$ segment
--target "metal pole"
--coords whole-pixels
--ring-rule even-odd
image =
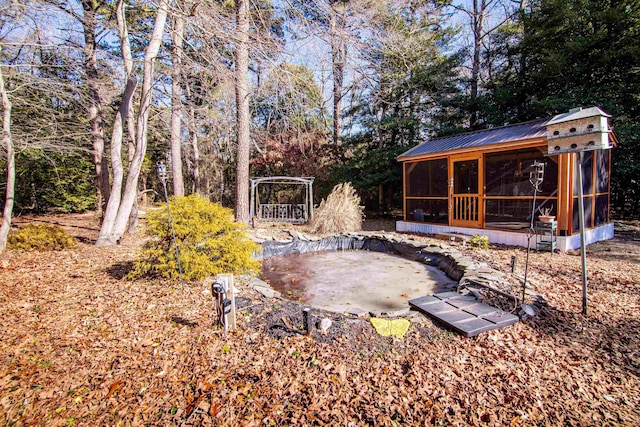
[[[176,260],[181,284],[184,288],[184,281],[183,279],[181,265],[177,240],[173,223],[173,220],[170,208],[170,203],[168,197],[168,193],[166,184],[168,175],[166,167],[162,162],[158,162],[157,169],[158,175],[162,182],[167,206],[169,223],[175,248]]]
[[[534,188],[533,203],[531,214],[530,227],[527,234],[527,250],[523,283],[522,304],[525,305],[526,289],[528,268],[531,245],[531,239],[535,234],[535,230],[534,225],[536,206],[537,192],[540,191],[540,186],[544,179],[544,174],[545,164],[534,161],[533,164],[533,169],[530,173],[530,177],[529,179]]]
[[[523,305],[525,302],[526,290],[527,276],[528,270],[530,249],[530,245],[531,239],[535,233],[534,224],[537,191],[538,187],[537,185],[534,185],[533,207],[532,208],[530,227],[528,233],[527,251],[526,256],[524,276],[523,282],[522,303]]]
[[[588,306],[587,301],[588,297],[587,292],[587,275],[586,252],[585,235],[584,210],[583,187],[583,173],[582,164],[584,153],[579,151],[578,156],[578,200],[579,212],[580,234],[581,247],[582,269],[582,280],[583,284],[582,295],[583,299],[582,304],[582,314],[586,316],[588,311]]]

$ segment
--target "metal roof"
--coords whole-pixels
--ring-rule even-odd
[[[546,125],[551,125],[585,118],[599,116],[612,117],[598,107],[592,107],[584,109],[580,108],[573,109],[566,113],[560,114],[553,117]]]
[[[410,157],[446,152],[459,149],[481,147],[489,145],[536,138],[546,138],[546,125],[550,118],[548,118],[538,120],[483,130],[476,131],[429,140],[413,148],[398,156],[397,160],[404,160]]]

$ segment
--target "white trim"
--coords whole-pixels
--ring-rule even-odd
[[[401,232],[408,232],[428,234],[447,233],[456,233],[468,235],[483,235],[488,237],[490,243],[527,247],[527,233],[521,232],[513,232],[498,230],[471,228],[411,222],[396,221],[396,231]],[[614,237],[614,226],[612,222],[592,229],[586,230],[585,235],[586,245],[599,241],[610,239]],[[557,246],[558,250],[565,252],[569,250],[574,250],[580,248],[580,235],[576,234],[571,236],[557,236]]]
[[[614,237],[614,223],[612,222],[592,229],[586,230],[585,233],[585,240],[587,245],[600,241],[610,239]],[[560,236],[558,239],[558,246],[561,251],[574,250],[580,248],[580,234],[575,234],[570,236],[562,237],[564,246],[561,246],[560,241]]]

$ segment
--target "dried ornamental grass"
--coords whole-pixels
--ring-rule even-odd
[[[310,224],[310,231],[314,233],[326,234],[353,231],[358,231],[362,229],[363,211],[363,206],[360,205],[360,198],[350,183],[342,183],[335,186],[327,199],[322,201],[320,205],[315,211]]]

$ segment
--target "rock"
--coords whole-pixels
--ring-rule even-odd
[[[266,240],[270,240],[272,238],[271,237],[267,231],[262,229],[255,229],[254,234],[255,238],[260,239]]]
[[[373,317],[389,318],[402,317],[408,316],[410,312],[410,307],[404,307],[402,308],[393,310],[383,311],[371,311],[369,314]]]
[[[294,241],[295,240],[310,241],[309,237],[306,235],[297,231],[298,230],[292,229],[288,231]]]
[[[327,318],[322,318],[324,319],[321,319],[318,325],[318,329],[322,331],[322,332],[326,332],[332,325],[332,321],[331,320]]]
[[[416,314],[408,317],[406,318],[413,324],[420,324],[424,323],[429,319],[425,316],[417,313]]]
[[[358,317],[362,317],[368,314],[368,312],[359,308],[356,307],[350,308],[344,313]]]
[[[521,320],[526,320],[525,319],[534,317],[537,315],[538,311],[537,307],[533,306],[534,305],[523,304],[520,308],[518,315],[519,316]]]
[[[252,301],[250,298],[241,296],[237,296],[236,298],[235,296],[235,303],[236,309],[240,309],[251,306]]]
[[[277,243],[284,244],[286,243],[290,243],[294,240],[292,239],[287,239],[277,238],[273,238],[273,241]]]
[[[254,289],[255,290],[264,296],[268,298],[278,298],[282,295],[279,292],[269,287],[259,286],[255,286]]]
[[[418,251],[419,251],[422,249],[427,247],[427,245],[416,241],[414,240],[409,240],[404,242],[407,246],[409,246],[414,249]]]
[[[386,312],[385,313],[386,316],[391,318],[400,317],[405,317],[410,315],[411,311],[410,307],[407,306],[407,307],[395,310],[391,310]]]
[[[256,277],[253,277],[249,279],[249,284],[247,285],[251,288],[254,288],[258,286],[270,288],[269,284]]]

